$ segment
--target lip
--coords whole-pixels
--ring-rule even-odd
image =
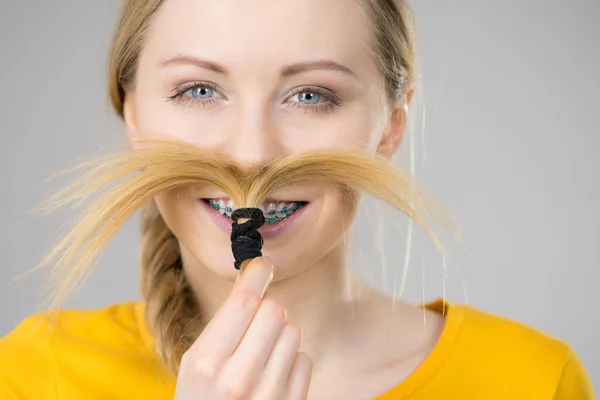
[[[280,235],[289,230],[304,213],[307,208],[311,206],[311,203],[307,203],[298,209],[289,217],[281,221],[275,223],[263,225],[258,231],[265,238],[272,238]],[[222,230],[229,235],[232,230],[232,220],[223,216],[215,209],[209,205],[206,201],[200,199],[198,200],[206,211],[213,222]]]

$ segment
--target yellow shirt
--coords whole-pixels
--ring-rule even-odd
[[[164,400],[173,398],[175,382],[153,353],[150,336],[143,323],[143,303],[132,302],[114,305],[101,310],[87,311],[66,310],[60,312],[57,325],[52,331],[39,315],[27,319],[0,341],[0,399],[69,400],[151,399]],[[482,312],[468,306],[446,304],[446,323],[443,333],[432,353],[408,378],[376,399],[381,400],[403,399],[424,400],[469,399],[486,400],[526,400],[549,399],[594,400],[591,384],[579,360],[567,345],[521,324]],[[443,304],[439,301],[426,306],[440,312]]]

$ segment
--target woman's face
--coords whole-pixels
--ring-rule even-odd
[[[404,127],[400,108],[393,113],[384,94],[384,82],[373,55],[371,26],[358,2],[346,0],[312,0],[292,1],[270,0],[166,0],[152,20],[140,58],[135,86],[126,96],[125,117],[129,135],[133,139],[156,133],[171,136],[231,158],[242,168],[250,170],[263,165],[284,154],[325,147],[344,148],[365,147],[391,156],[398,147]],[[265,204],[268,217],[281,222],[267,224],[261,230],[265,239],[263,252],[274,261],[277,279],[292,275],[320,260],[342,243],[343,232],[349,228],[355,209],[338,189],[308,183],[301,185],[292,185],[273,194]],[[186,260],[194,259],[219,275],[231,278],[235,276],[229,237],[232,220],[220,212],[227,203],[226,194],[213,187],[191,186],[158,196],[157,203],[162,215],[180,242]]]

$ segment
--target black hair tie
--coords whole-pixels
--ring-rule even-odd
[[[262,235],[256,230],[265,224],[265,218],[263,212],[260,208],[241,208],[233,211],[231,217],[233,221],[232,226],[232,232],[230,237],[232,250],[235,261],[233,266],[239,271],[241,264],[244,260],[262,256],[261,252],[263,241]],[[249,220],[240,224],[237,222],[240,218]]]

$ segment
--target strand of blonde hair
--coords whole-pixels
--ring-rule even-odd
[[[59,306],[76,284],[81,283],[93,269],[107,244],[134,212],[146,206],[143,213],[142,284],[144,299],[148,304],[147,319],[161,357],[175,370],[182,354],[201,328],[198,318],[199,310],[188,290],[184,274],[171,267],[179,259],[179,251],[171,233],[153,203],[154,196],[184,185],[202,183],[218,187],[231,198],[238,207],[255,207],[261,204],[268,195],[283,187],[303,182],[326,182],[351,191],[363,191],[383,201],[404,214],[427,232],[439,250],[444,252],[444,247],[427,220],[431,220],[459,235],[454,221],[417,180],[382,157],[370,155],[359,149],[353,150],[322,149],[280,157],[262,168],[249,172],[240,171],[232,161],[189,144],[173,140],[154,140],[142,142],[134,149],[82,164],[89,172],[45,202],[40,209],[47,211],[95,195],[99,195],[84,210],[72,229],[34,270],[44,265],[52,265],[50,308]]]

